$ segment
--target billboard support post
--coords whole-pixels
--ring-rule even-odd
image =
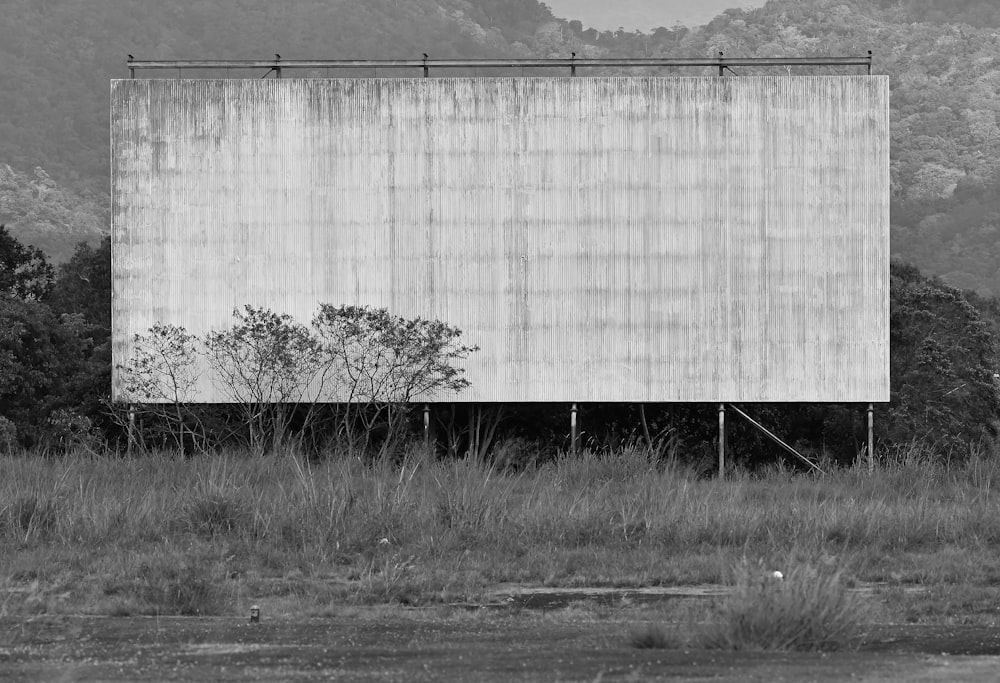
[[[573,455],[577,455],[579,452],[579,448],[580,434],[578,416],[578,407],[577,403],[573,403],[571,407],[571,451]]]
[[[718,408],[718,422],[719,426],[718,449],[718,475],[720,480],[725,478],[725,403],[719,403]]]
[[[867,410],[867,439],[868,461],[868,468],[870,474],[874,472],[874,404],[869,402]]]
[[[133,445],[135,442],[135,420],[136,416],[135,405],[130,403],[128,406],[128,422],[127,445],[127,455],[131,456],[133,452]]]

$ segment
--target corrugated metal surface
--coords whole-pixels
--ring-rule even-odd
[[[197,333],[227,325],[233,308],[251,302],[308,320],[319,302],[381,305],[400,315],[440,318],[465,330],[464,339],[483,348],[466,365],[472,388],[451,401],[888,401],[888,83],[885,77],[840,77],[251,80],[133,80],[112,82],[114,351],[117,362],[129,356],[129,338],[157,321],[180,324]],[[224,400],[205,375],[199,388],[201,401]]]

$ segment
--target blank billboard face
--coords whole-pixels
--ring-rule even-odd
[[[159,322],[180,325],[198,335],[229,326],[234,309],[249,303],[309,321],[319,303],[379,306],[401,316],[440,319],[463,330],[463,341],[481,348],[463,363],[470,388],[435,400],[519,402],[544,401],[885,401],[889,399],[888,284],[888,81],[883,76],[715,78],[495,78],[280,80],[125,80],[112,83],[112,163],[115,362],[130,356],[132,336]],[[198,377],[196,401],[226,401],[207,370]],[[127,397],[116,374],[115,396]]]

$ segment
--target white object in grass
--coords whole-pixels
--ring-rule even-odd
[[[776,570],[772,573],[771,577],[777,580],[783,580],[783,575],[781,571]]]

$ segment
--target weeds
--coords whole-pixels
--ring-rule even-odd
[[[135,597],[139,599],[148,612],[161,615],[198,615],[203,616],[220,614],[225,610],[226,602],[217,579],[213,574],[210,562],[206,557],[193,557],[179,558],[168,555],[152,557],[140,565],[131,587]]]
[[[857,638],[863,615],[860,602],[843,584],[840,573],[807,565],[794,566],[783,578],[764,569],[762,565],[744,562],[736,568],[734,591],[722,601],[712,620],[696,638],[698,645],[710,649],[779,651],[784,650],[829,650],[843,648]]]
[[[241,502],[232,496],[221,493],[215,493],[191,502],[186,515],[187,526],[194,532],[201,535],[211,537],[245,532],[249,516]]]
[[[20,495],[10,504],[6,511],[6,524],[9,534],[25,542],[32,538],[44,539],[50,536],[55,530],[60,517],[58,501],[51,497],[37,494]]]
[[[360,581],[362,587],[358,593],[358,598],[361,602],[394,603],[413,605],[426,601],[425,597],[429,592],[423,584],[423,579],[415,570],[412,557],[404,557],[395,552],[385,551],[379,553],[372,561]]]
[[[721,582],[740,558],[796,557],[789,566],[835,556],[840,581],[936,584],[970,583],[987,587],[1000,583],[1000,568],[991,551],[1000,537],[997,502],[1000,462],[981,457],[950,467],[905,453],[870,476],[865,467],[837,471],[823,477],[797,477],[784,472],[706,481],[673,461],[663,462],[635,448],[613,453],[563,457],[526,467],[499,468],[476,458],[439,460],[421,450],[371,462],[346,453],[315,462],[292,456],[242,457],[237,454],[183,458],[152,454],[133,459],[10,457],[0,459],[0,581],[10,578],[20,558],[33,551],[61,551],[72,558],[69,576],[117,577],[114,599],[142,612],[146,603],[173,614],[186,609],[221,609],[208,593],[185,598],[212,583],[225,595],[228,573],[199,555],[207,545],[221,557],[239,556],[241,581],[266,583],[294,573],[350,586],[365,601],[435,601],[460,569],[462,591],[478,591],[492,583],[510,581],[555,585],[647,585]],[[817,610],[830,595],[809,593],[806,588],[836,590],[826,570],[798,584],[789,574],[781,590],[799,589],[786,599],[814,600]],[[176,557],[139,573],[134,558]],[[42,577],[40,591],[56,591],[54,580]],[[72,591],[74,601],[100,592]],[[749,601],[753,585],[742,588]]]

